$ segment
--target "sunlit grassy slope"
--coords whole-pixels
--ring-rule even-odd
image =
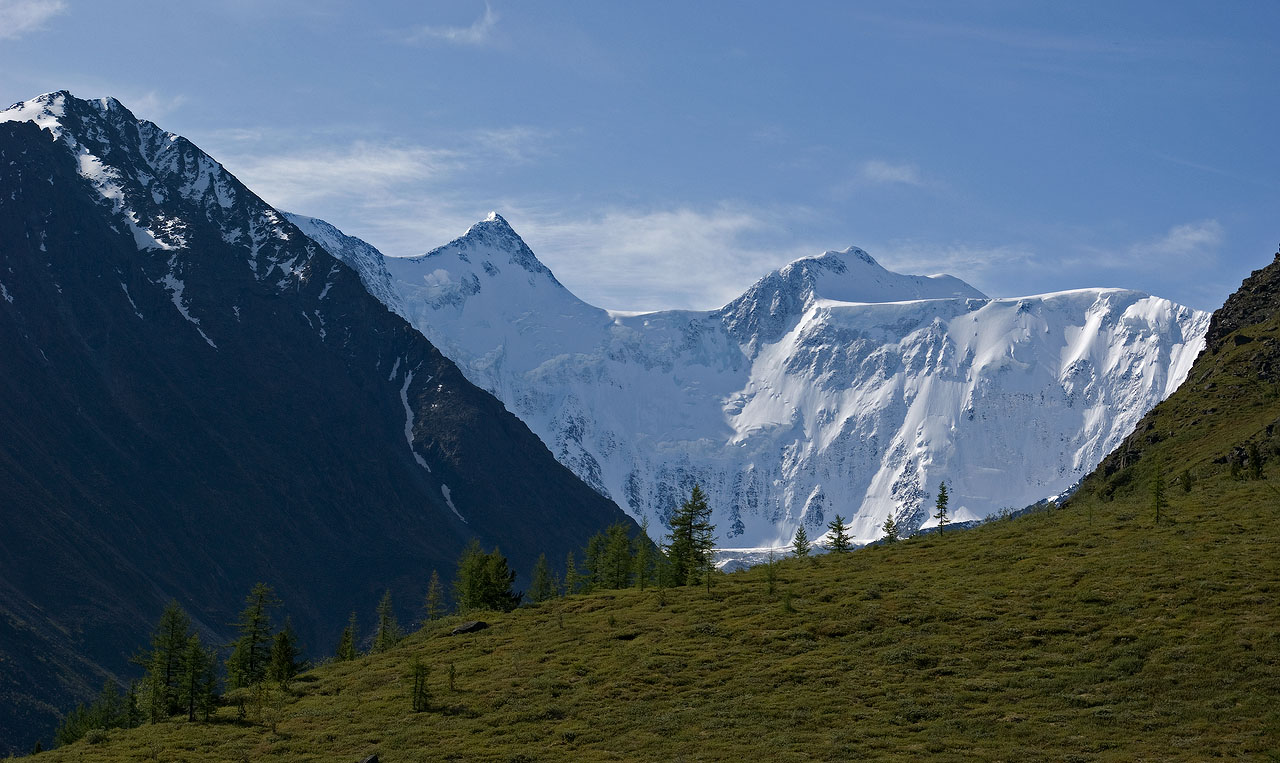
[[[1280,396],[1273,363],[1280,354],[1280,320],[1239,331],[1252,340],[1203,355],[1183,388],[1155,410],[1065,507],[885,547],[778,564],[774,593],[762,568],[720,577],[713,589],[635,590],[575,597],[505,615],[485,615],[492,627],[475,635],[449,637],[455,617],[418,632],[390,653],[319,667],[237,720],[237,710],[224,706],[212,724],[173,721],[42,754],[40,760],[358,760],[376,751],[382,760],[846,760],[870,758],[957,760],[1201,760],[1217,757],[1280,760]],[[1261,480],[1231,477],[1228,458],[1254,441],[1270,461]],[[411,713],[408,673],[415,657],[430,666],[431,711]],[[1157,469],[1163,471],[1169,505],[1166,522],[1155,523],[1149,486]],[[1190,493],[1180,484],[1184,469],[1196,478]]]

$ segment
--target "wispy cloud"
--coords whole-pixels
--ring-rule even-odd
[[[982,289],[982,284],[995,280],[992,275],[1043,267],[1043,262],[1030,247],[1010,244],[990,245],[957,242],[940,244],[910,240],[894,240],[883,246],[868,250],[883,266],[897,272],[915,274],[949,274],[965,280]]]
[[[61,0],[0,0],[0,39],[16,39],[30,32],[40,30],[47,20],[66,11],[66,3]]]
[[[1170,259],[1181,259],[1191,256],[1215,255],[1224,240],[1224,229],[1216,219],[1207,220],[1174,226],[1164,235],[1158,238],[1134,244],[1127,249],[1130,257],[1146,260],[1164,261]]]
[[[626,310],[707,309],[719,307],[737,296],[764,274],[802,256],[821,253],[821,247],[803,242],[773,243],[787,237],[786,223],[806,214],[805,210],[759,207],[728,202],[705,208],[686,206],[655,210],[613,209],[574,218],[527,216],[517,212],[507,217],[539,256],[570,289],[589,302],[606,308]]]
[[[233,173],[268,202],[293,210],[304,211],[307,205],[321,200],[339,198],[374,204],[394,195],[406,184],[419,184],[445,178],[462,166],[462,157],[454,150],[377,144],[360,141],[343,148],[323,148],[291,153],[270,153],[259,155],[227,155],[223,161]]]
[[[187,102],[187,97],[181,94],[173,95],[166,95],[150,90],[136,95],[126,91],[120,94],[111,94],[127,106],[136,116],[154,121],[162,119],[176,111]]]
[[[1157,151],[1152,151],[1154,156],[1177,165],[1194,169],[1207,173],[1234,180],[1246,182],[1272,189],[1280,188],[1280,185],[1272,180],[1242,174],[1222,169],[1218,167],[1203,163],[1189,160]]]
[[[478,130],[471,134],[469,142],[474,151],[488,153],[514,163],[528,163],[547,155],[549,142],[557,135],[556,131],[526,126],[512,126],[502,128]]]
[[[865,162],[859,167],[857,178],[863,182],[879,184],[901,184],[915,186],[924,186],[926,182],[917,166],[913,164],[900,164],[877,159]]]
[[[424,145],[390,141],[364,140],[336,143],[332,137],[299,147],[296,134],[267,129],[239,128],[218,131],[208,134],[209,149],[239,178],[271,203],[293,210],[319,202],[338,202],[360,209],[399,203],[416,196],[441,193],[444,183],[470,172],[499,170],[504,167],[532,163],[552,154],[556,131],[524,125],[477,129],[452,136],[441,145]]]
[[[485,44],[490,41],[492,33],[500,17],[487,3],[484,14],[472,24],[466,27],[427,25],[420,26],[410,32],[405,38],[406,42],[415,43],[442,42],[451,44],[476,46]]]

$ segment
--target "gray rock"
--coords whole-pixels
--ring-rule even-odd
[[[460,624],[451,631],[450,635],[459,635],[469,633],[473,633],[489,627],[488,623],[483,621],[470,621]]]

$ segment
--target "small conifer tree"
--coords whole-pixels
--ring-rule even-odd
[[[403,638],[403,633],[394,614],[391,594],[388,588],[380,601],[377,610],[377,624],[372,648],[374,652],[384,652],[394,647]]]
[[[710,521],[712,511],[700,486],[694,484],[690,497],[669,519],[670,536],[667,546],[667,555],[671,563],[673,581],[676,585],[697,584],[704,574],[710,575],[713,567],[715,526]]]
[[[233,688],[246,687],[261,681],[266,675],[271,640],[270,611],[280,604],[271,588],[263,583],[257,583],[246,599],[246,605],[237,624],[240,635],[233,644],[233,649],[227,661],[228,683]]]
[[[835,517],[827,526],[830,532],[830,538],[827,544],[828,548],[834,552],[840,553],[849,551],[852,547],[851,539],[847,532],[847,526],[844,519],[841,515],[837,514]]]
[[[545,553],[539,556],[534,567],[529,595],[532,602],[536,604],[547,601],[555,596],[555,584]]]
[[[583,592],[588,593],[604,587],[607,546],[607,538],[603,532],[598,532],[590,538],[584,551],[584,575],[582,581]]]
[[[429,579],[424,606],[425,617],[428,622],[438,619],[443,616],[445,609],[443,588],[438,571],[433,570]]]
[[[179,690],[179,699],[187,715],[189,721],[196,721],[198,717],[208,720],[216,703],[217,691],[216,652],[205,648],[202,644],[197,634],[192,634],[189,639],[184,654]]]
[[[1194,478],[1190,470],[1186,468],[1181,477],[1180,482],[1184,493],[1190,493],[1193,486]]]
[[[464,613],[472,610],[483,609],[498,611],[511,611],[519,605],[523,595],[512,590],[516,574],[509,566],[506,558],[497,548],[487,553],[481,550],[478,541],[473,540],[464,551],[459,560],[457,573],[454,582],[454,598],[458,612]]]
[[[576,566],[574,554],[571,551],[566,554],[566,563],[564,581],[564,595],[569,596],[577,593],[580,585],[580,577]]]
[[[1263,479],[1262,462],[1262,458],[1259,446],[1256,442],[1251,442],[1248,447],[1248,459],[1251,479]]]
[[[356,659],[359,655],[357,645],[358,634],[356,613],[354,611],[350,613],[348,624],[341,633],[335,654],[335,659],[339,661],[348,661]]]
[[[884,542],[889,543],[893,543],[899,541],[899,531],[897,523],[894,519],[891,512],[887,517],[882,528],[885,534]]]
[[[179,678],[188,641],[191,636],[191,620],[174,599],[166,605],[151,641],[150,649],[135,657],[134,661],[144,667],[146,674],[144,678],[147,712],[153,723],[177,713],[181,706],[179,699]]]
[[[274,635],[269,658],[268,677],[285,687],[295,677],[302,667],[301,655],[297,637],[290,620],[286,619],[283,629]]]
[[[945,481],[940,483],[937,497],[935,503],[935,513],[933,517],[938,520],[939,533],[944,532],[945,524],[949,523],[948,511],[949,495]]]
[[[622,589],[630,586],[632,574],[635,566],[632,545],[626,526],[621,523],[615,523],[606,530],[602,568],[601,583],[602,587],[613,589]]]
[[[427,667],[419,658],[415,658],[411,665],[411,704],[413,712],[423,712],[429,709],[430,694],[427,683],[428,671]]]
[[[808,557],[811,551],[811,544],[807,536],[807,532],[802,524],[797,530],[792,545],[794,554],[798,557]]]

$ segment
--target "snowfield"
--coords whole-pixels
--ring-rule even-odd
[[[888,515],[909,529],[931,525],[930,509],[940,481],[948,482],[954,521],[977,519],[1061,492],[1093,468],[1128,433],[1143,414],[1177,387],[1203,345],[1210,315],[1138,292],[1118,289],[1086,289],[1018,298],[990,299],[954,276],[910,276],[890,272],[857,248],[802,259],[766,276],[721,310],[615,313],[587,304],[565,289],[502,218],[493,213],[453,242],[416,258],[373,257],[372,247],[319,221],[290,215],[290,219],[358,271],[367,287],[453,359],[472,382],[496,395],[536,433],[564,465],[661,535],[667,519],[696,482],[708,493],[722,547],[761,548],[786,545],[802,523],[816,540],[837,512],[846,517],[858,542],[876,539]]]

